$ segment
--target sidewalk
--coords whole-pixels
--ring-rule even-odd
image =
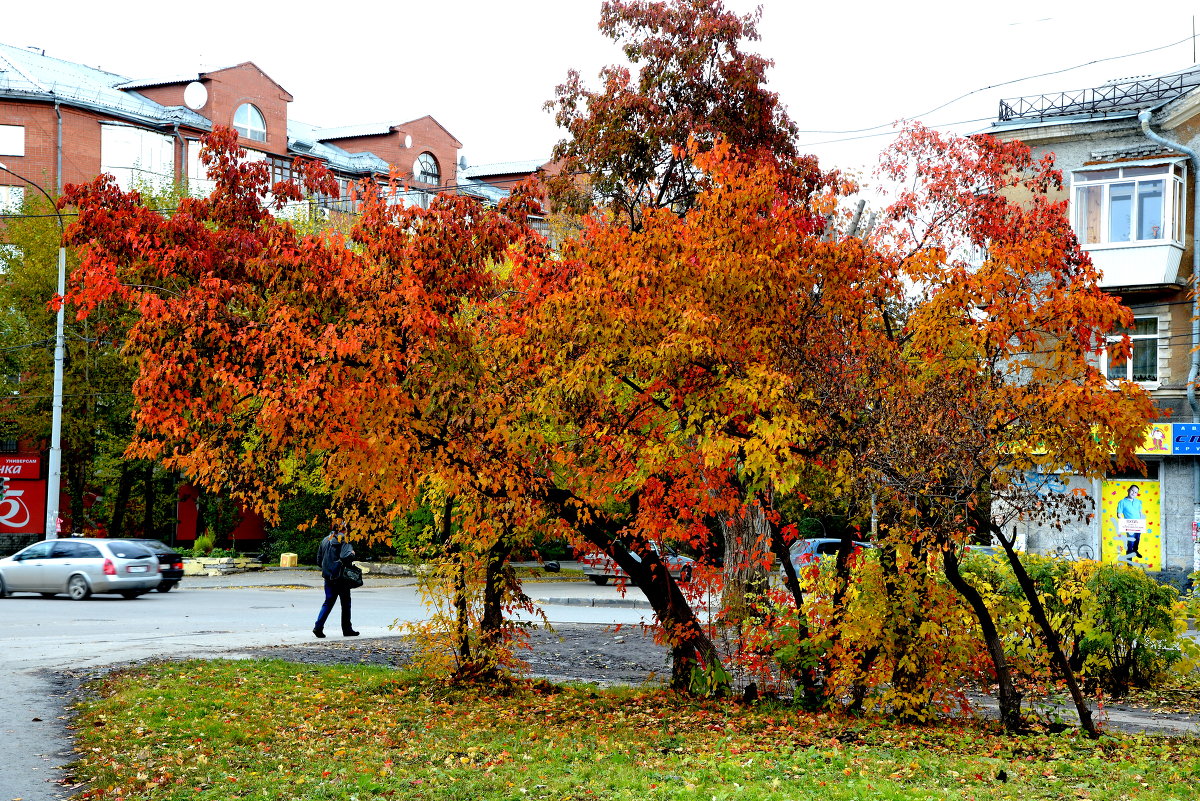
[[[318,569],[306,566],[287,568],[275,566],[266,566],[261,569],[215,576],[185,576],[179,586],[194,589],[201,589],[261,587],[288,587],[321,589],[324,582]],[[372,573],[364,573],[364,586],[400,586],[417,583],[416,577],[383,575]]]
[[[614,584],[600,588],[587,581],[559,580],[556,573],[545,573],[541,578],[525,581],[526,592],[536,603],[548,605],[596,607],[637,608],[649,609],[650,605],[635,587],[629,586],[623,596]],[[267,566],[260,570],[214,576],[186,576],[180,586],[193,589],[244,588],[274,587],[279,588],[323,588],[323,581],[317,568],[304,566],[289,568]],[[413,586],[419,581],[415,576],[399,576],[364,572],[364,587]],[[519,563],[518,567],[537,567],[537,563]]]

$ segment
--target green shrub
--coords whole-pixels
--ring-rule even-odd
[[[1160,584],[1139,568],[1117,563],[1104,563],[1090,560],[1072,561],[1034,554],[1022,554],[1021,560],[1036,588],[1070,664],[1085,683],[1118,697],[1132,688],[1155,686],[1173,667],[1196,654],[1197,646],[1184,635],[1187,611],[1174,588]],[[963,575],[987,594],[1006,642],[1020,663],[1030,647],[1042,649],[1041,636],[1034,625],[1025,598],[1006,559],[973,556],[963,559]]]
[[[212,532],[206,532],[197,537],[193,545],[192,552],[194,556],[207,556],[213,552],[215,545],[215,538]]]

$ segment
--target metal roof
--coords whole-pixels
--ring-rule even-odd
[[[502,200],[510,196],[510,192],[505,189],[501,189],[478,180],[460,178],[456,187],[459,194],[475,197],[489,205],[496,205]]]
[[[37,51],[0,44],[0,97],[31,100],[58,101],[64,104],[93,110],[138,122],[152,124],[177,124],[210,131],[212,126],[208,119],[185,107],[161,105],[133,91],[127,91],[117,88],[131,83],[128,77],[44,55]]]
[[[534,160],[514,161],[472,166],[459,172],[459,176],[467,178],[474,178],[482,176],[494,176],[527,173],[533,173],[537,171],[548,163],[544,158]]]
[[[314,135],[319,140],[341,139],[358,137],[390,134],[398,123],[370,123],[327,128],[314,129]]]
[[[331,169],[347,172],[388,174],[390,166],[384,159],[370,152],[360,153],[351,153],[339,147],[320,140],[316,134],[323,129],[289,118],[288,125],[289,150],[297,155],[317,158],[326,161]]]
[[[187,75],[156,79],[134,80],[118,86],[117,88],[124,90],[131,90],[143,88],[147,88],[184,83],[200,80],[202,75],[198,73],[191,73]]]
[[[136,80],[99,69],[47,56],[40,52],[0,43],[0,98],[29,99],[51,102],[56,100],[67,105],[84,108],[136,123],[155,125],[178,124],[206,132],[213,128],[210,119],[182,106],[165,106],[138,94],[134,89],[196,80],[200,74],[168,79]],[[351,153],[323,140],[391,132],[393,125],[387,123],[329,128],[321,128],[288,119],[288,149],[295,154],[325,160],[333,170],[361,174],[387,174],[390,165],[375,153]]]

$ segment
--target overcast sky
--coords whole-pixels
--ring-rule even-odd
[[[471,165],[546,157],[560,135],[544,105],[571,67],[593,81],[600,67],[619,60],[619,48],[596,31],[601,0],[357,0],[345,4],[228,0],[182,3],[138,1],[54,0],[50,2],[9,2],[0,18],[0,41],[140,79],[185,74],[252,60],[294,96],[291,117],[322,126],[382,121],[401,122],[430,113],[464,144],[462,153]],[[895,119],[915,117],[935,126],[960,121],[957,131],[979,130],[995,117],[998,98],[1090,87],[1115,78],[1157,74],[1194,64],[1193,4],[1172,0],[1139,6],[1137,20],[1095,2],[1010,0],[1001,3],[766,0],[726,0],[727,6],[742,13],[764,7],[756,50],[776,62],[768,77],[802,130],[802,149],[819,155],[823,166],[853,169],[872,163]],[[1060,69],[1057,75],[1001,86],[1018,79]],[[932,109],[984,88],[936,112]],[[1080,70],[1069,68],[1109,58]]]

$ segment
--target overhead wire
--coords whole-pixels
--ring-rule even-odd
[[[1177,41],[1140,51],[1101,58],[1072,66],[1000,82],[968,91],[927,111],[913,115],[905,115],[903,119],[919,119],[933,114],[974,95],[1011,85],[1070,72],[1103,63],[1141,56],[1164,50],[1194,41],[1195,35],[1193,34]],[[895,127],[895,121],[863,128],[839,130],[806,129],[797,131],[796,134],[829,134],[834,135],[853,134],[869,134],[865,136],[850,136],[842,138],[802,144],[801,147],[825,144],[831,144],[894,134],[889,129]],[[991,117],[948,123],[942,123],[932,127],[944,128],[962,124],[989,121]],[[868,133],[873,131],[880,133],[870,134]]]

